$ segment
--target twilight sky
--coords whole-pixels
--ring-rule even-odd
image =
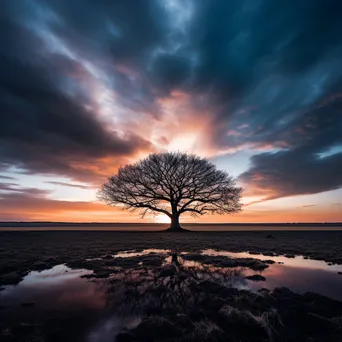
[[[96,191],[104,180],[121,166],[154,152],[172,150],[191,152],[207,157],[219,167],[231,173],[244,188],[244,212],[233,216],[205,216],[195,222],[247,222],[342,221],[342,2],[337,0],[298,0],[294,1],[244,0],[2,0],[0,15],[0,220],[102,221],[143,222],[163,221],[162,217],[140,220],[139,216],[106,207],[96,200]]]

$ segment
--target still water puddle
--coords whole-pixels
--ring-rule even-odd
[[[342,276],[333,271],[329,270],[329,265],[327,269],[315,268],[305,268],[303,267],[275,264],[261,272],[258,272],[267,280],[258,282],[248,280],[248,283],[245,289],[257,290],[261,288],[274,289],[274,288],[283,286],[289,288],[291,291],[299,293],[312,292],[318,293],[334,299],[341,300],[342,302]]]
[[[10,326],[24,322],[24,326],[31,327],[44,323],[48,330],[51,324],[52,335],[47,340],[103,342],[112,342],[121,330],[136,320],[136,317],[126,317],[114,316],[106,308],[106,297],[102,281],[90,281],[81,277],[92,273],[92,271],[81,269],[72,269],[63,264],[40,272],[32,271],[17,285],[5,286],[0,293],[0,322]]]
[[[135,250],[131,250],[119,252],[113,255],[114,259],[116,257],[126,258],[139,256],[151,254],[159,254],[161,255],[171,253],[171,250],[165,249],[145,249],[143,250],[138,250],[140,251]]]
[[[40,307],[46,309],[57,306],[84,306],[85,302],[89,307],[98,307],[103,301],[100,300],[100,295],[97,291],[95,284],[85,281],[79,277],[92,273],[92,271],[77,269],[71,269],[63,264],[41,272],[35,271],[30,272],[18,285],[6,286],[4,290],[0,293],[1,305],[10,308],[17,306],[30,306],[24,304],[31,303],[32,308],[38,300]],[[50,300],[52,293],[55,297],[53,301]]]
[[[99,279],[95,281],[80,277],[93,273],[83,269],[71,269],[64,265],[58,265],[50,269],[39,272],[31,271],[17,286],[5,286],[4,290],[0,292],[0,320],[5,323],[18,322],[28,322],[34,324],[40,321],[52,321],[54,328],[60,324],[61,331],[67,331],[67,335],[59,335],[57,340],[70,341],[104,342],[115,341],[115,336],[124,328],[132,328],[140,323],[139,315],[120,310],[119,302],[126,306],[125,291],[127,285],[135,281],[142,291],[171,282],[172,276],[159,277],[153,266],[139,267],[139,263],[136,269],[123,269],[110,277],[109,281],[116,282],[115,293],[109,292],[106,286],[108,280]],[[261,271],[254,271],[245,267],[230,268],[204,264],[199,261],[186,260],[181,257],[189,252],[178,253],[179,266],[188,271],[199,280],[209,280],[223,285],[256,291],[262,288],[272,289],[276,287],[284,286],[295,292],[304,293],[309,291],[319,293],[338,300],[342,300],[342,276],[337,273],[342,271],[342,265],[335,265],[329,266],[326,262],[304,258],[300,256],[289,258],[282,256],[268,256],[245,253],[235,253],[224,251],[217,251],[208,249],[201,252],[202,255],[213,256],[224,256],[232,258],[253,258],[261,260],[272,260],[276,263]],[[164,265],[172,263],[171,250],[146,249],[140,250],[123,251],[115,254],[113,258],[125,258],[157,254],[163,257]],[[244,277],[256,274],[261,275],[267,279],[263,281],[252,281]],[[116,305],[108,306],[109,301],[113,299]],[[149,298],[142,295],[142,301]],[[110,300],[108,296],[113,296]]]
[[[307,259],[302,256],[287,257],[283,255],[275,256],[268,256],[260,254],[252,254],[248,252],[237,252],[219,251],[211,249],[202,250],[202,254],[212,256],[225,256],[235,258],[253,258],[258,259],[263,261],[268,260],[272,260],[277,263],[282,263],[288,265],[286,266],[305,268],[316,269],[327,270],[335,272],[342,272],[342,265],[329,264],[324,261],[311,259]]]
[[[284,256],[267,256],[259,254],[251,254],[247,252],[243,252],[237,253],[225,251],[219,251],[209,249],[202,251],[202,254],[210,256],[225,256],[233,258],[255,258],[263,261],[268,260],[276,262],[264,270],[257,272],[246,269],[242,272],[247,276],[255,274],[259,274],[266,278],[266,280],[257,282],[248,280],[245,285],[240,285],[237,287],[253,290],[257,290],[263,288],[272,289],[283,286],[287,287],[294,292],[302,293],[309,292],[315,292],[338,300],[342,300],[342,276],[337,273],[342,271],[342,265],[330,265],[324,261],[310,259],[306,259],[302,256],[297,256],[289,258]]]
[[[271,290],[277,287],[287,287],[291,290],[298,293],[315,292],[338,300],[342,300],[342,276],[337,273],[342,271],[342,265],[331,265],[324,261],[304,258],[303,256],[287,257],[283,255],[275,256],[271,256],[259,254],[251,254],[248,252],[238,252],[220,251],[209,249],[201,251],[201,254],[211,256],[224,256],[232,258],[251,258],[258,259],[262,261],[271,260],[275,262],[263,271],[254,271],[248,268],[236,267],[233,273],[231,268],[223,268],[212,265],[205,265],[197,261],[185,260],[180,257],[184,255],[189,252],[182,252],[178,254],[182,267],[196,269],[200,271],[210,272],[213,280],[225,278],[224,285],[236,287],[240,289],[248,289],[254,291],[264,288]],[[151,254],[167,255],[171,253],[171,250],[161,249],[147,249],[140,251],[133,250],[120,252],[113,256],[126,258],[146,255]],[[250,275],[260,274],[267,280],[261,281],[253,281],[244,278]],[[172,258],[170,255],[165,257],[165,263],[172,263]],[[205,277],[204,273],[200,275]]]

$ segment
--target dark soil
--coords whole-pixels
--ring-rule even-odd
[[[188,260],[199,261],[204,264],[213,264],[218,267],[246,267],[250,268],[254,270],[262,270],[268,267],[268,264],[259,260],[255,258],[231,258],[223,256],[211,256],[199,254],[187,254],[182,256],[183,259]]]
[[[249,251],[255,254],[272,255],[285,254],[289,257],[300,254],[309,258],[323,260],[333,263],[342,264],[342,231],[275,231],[269,232],[257,231],[249,232],[245,231],[237,232],[193,232],[186,234],[182,234],[162,232],[155,233],[147,232],[122,232],[100,231],[34,231],[30,232],[0,232],[0,285],[17,284],[30,270],[41,270],[50,268],[58,264],[65,263],[72,267],[84,267],[95,271],[100,274],[105,269],[97,262],[86,262],[86,259],[107,256],[109,265],[111,261],[111,255],[116,252],[131,249],[140,250],[150,248],[172,249],[177,252],[185,251],[196,252],[207,248],[236,252]],[[160,264],[158,257],[143,261],[146,264]],[[122,260],[122,264],[133,262]],[[270,239],[270,233],[274,238]]]
[[[245,279],[248,279],[254,281],[265,281],[266,279],[266,278],[259,274],[254,274],[256,275],[246,276]]]
[[[277,288],[272,291],[263,288],[257,293],[230,287],[229,282],[240,276],[238,267],[243,266],[255,270],[261,270],[268,267],[271,261],[259,261],[256,254],[273,255],[286,254],[290,257],[296,254],[303,254],[310,258],[321,259],[336,263],[342,263],[341,232],[272,232],[273,239],[261,232],[189,233],[190,234],[91,232],[1,232],[0,237],[0,279],[2,284],[16,283],[31,270],[40,270],[64,263],[74,268],[85,268],[95,271],[87,278],[99,278],[106,295],[106,308],[122,316],[133,313],[141,318],[141,323],[133,329],[122,329],[115,341],[152,342],[222,341],[229,342],[342,342],[342,303],[314,293],[296,294],[285,288]],[[72,321],[63,317],[57,321],[46,320],[36,324],[18,322],[8,325],[0,325],[0,340],[5,342],[24,341],[77,341],[79,337],[68,334]],[[256,255],[251,258],[232,259],[228,257],[201,255],[197,252],[207,248],[235,251],[251,251]],[[175,262],[163,265],[166,254],[153,253],[129,258],[113,257],[116,252],[125,250],[140,251],[149,248],[170,249],[169,257]],[[181,258],[199,262],[203,268],[184,267]],[[21,303],[28,311],[30,306],[36,306],[33,302]],[[191,252],[179,258],[176,254],[182,251]],[[215,265],[215,275],[211,274],[211,265]],[[252,275],[253,280],[263,280],[257,275]],[[85,317],[80,324],[84,326],[89,317]]]
[[[342,341],[342,303],[314,293],[296,294],[285,288],[277,288],[272,291],[265,289],[257,294],[244,290],[240,290],[222,285],[228,280],[212,276],[205,271],[200,272],[172,265],[155,269],[151,274],[151,269],[143,268],[128,271],[119,277],[108,280],[107,294],[108,306],[124,314],[128,312],[135,312],[142,317],[142,323],[132,330],[123,330],[119,335],[116,341],[134,341],[138,342],[157,341],[194,341],[271,342],[326,341],[335,342]]]

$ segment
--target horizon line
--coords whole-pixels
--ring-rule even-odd
[[[124,225],[169,225],[169,223],[147,222],[100,222],[92,221],[80,222],[58,221],[0,221],[0,226],[6,224],[14,225],[15,224],[34,224],[65,225]],[[342,222],[338,221],[327,221],[325,222],[207,222],[199,223],[201,222],[191,223],[192,222],[183,223],[183,225],[228,225],[232,226],[241,225],[299,225],[342,225]]]

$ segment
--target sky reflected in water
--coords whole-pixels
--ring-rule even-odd
[[[342,265],[332,264],[330,265],[324,261],[311,259],[306,259],[302,256],[295,256],[292,258],[287,257],[283,255],[275,256],[268,256],[260,254],[251,254],[248,252],[240,252],[218,251],[211,249],[202,250],[202,254],[213,256],[225,256],[235,258],[255,258],[261,260],[272,260],[278,263],[283,263],[288,266],[304,268],[317,269],[326,270],[336,272],[342,272]]]
[[[225,251],[219,251],[208,249],[202,252],[202,254],[213,256],[225,256],[235,258],[254,258],[262,260],[272,260],[276,263],[270,265],[264,271],[254,271],[245,268],[243,271],[246,276],[255,274],[259,274],[267,279],[264,281],[255,281],[247,280],[245,285],[238,284],[238,287],[247,289],[256,290],[263,288],[272,289],[283,286],[287,287],[291,290],[298,293],[315,292],[338,300],[342,300],[342,276],[337,273],[342,271],[342,265],[330,265],[324,261],[310,259],[306,259],[302,256],[297,256],[290,258],[283,256],[267,256],[260,254],[251,254],[247,252],[243,252],[237,253]]]
[[[108,308],[108,291],[106,291],[106,280],[80,278],[93,272],[82,269],[72,269],[64,265],[58,265],[50,269],[39,272],[35,271],[30,272],[18,285],[5,286],[4,290],[0,292],[0,319],[5,322],[18,321],[22,320],[34,322],[44,319],[54,319],[62,317],[70,317],[70,336],[81,336],[89,342],[105,342],[113,341],[117,333],[126,327],[138,325],[140,321],[140,317],[133,314],[124,314],[115,311],[115,307]],[[217,265],[204,264],[199,261],[181,259],[185,252],[178,253],[179,266],[195,273],[198,279],[214,281],[225,286],[251,290],[256,292],[262,288],[272,289],[284,286],[297,293],[314,292],[342,301],[342,276],[338,274],[342,269],[342,265],[334,265],[330,266],[324,261],[305,259],[299,255],[294,258],[288,258],[281,256],[252,255],[248,253],[234,253],[226,251],[216,251],[208,249],[201,253],[210,256],[225,256],[233,258],[254,258],[262,260],[272,260],[276,263],[261,271],[254,271],[245,267],[228,268]],[[161,281],[154,273],[154,266],[146,266],[136,270],[130,269],[117,273],[111,277],[120,281],[121,286],[125,289],[125,283],[140,276],[142,283],[150,283]],[[164,258],[164,265],[172,263],[171,250],[146,249],[119,252],[113,255],[113,259],[119,257],[124,258],[157,254]],[[263,281],[252,281],[244,277],[259,274],[267,279]],[[147,272],[143,278],[139,272]]]

